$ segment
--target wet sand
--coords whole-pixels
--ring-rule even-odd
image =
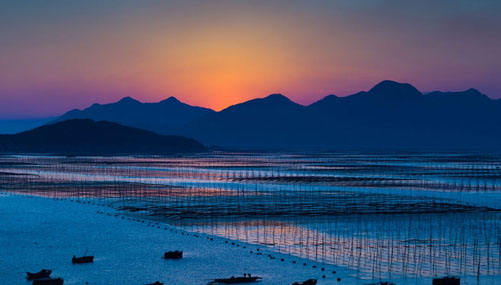
[[[246,272],[264,278],[259,284],[287,284],[312,278],[319,279],[318,284],[365,284],[369,283],[349,276],[353,272],[330,265],[317,264],[312,261],[272,252],[265,248],[207,235],[188,233],[168,225],[134,221],[127,217],[117,215],[113,210],[107,207],[38,197],[0,194],[0,270],[3,284],[30,284],[24,277],[26,271],[38,271],[43,268],[53,269],[52,277],[62,277],[66,284],[138,284],[151,283],[158,280],[167,284],[207,284],[211,279],[241,275]],[[93,264],[74,265],[70,262],[72,255],[83,255],[86,250],[96,258]],[[181,260],[162,260],[163,251],[183,249],[185,257]]]

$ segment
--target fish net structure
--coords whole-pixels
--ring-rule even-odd
[[[289,153],[214,152],[194,155],[162,156],[64,157],[59,156],[9,155],[0,156],[0,191],[21,194],[82,201],[97,201],[125,214],[168,223],[189,231],[211,234],[268,247],[273,250],[323,263],[333,264],[350,268],[361,278],[390,278],[394,276],[425,277],[448,275],[468,276],[501,275],[501,156],[487,153],[372,153],[350,152],[328,153]]]

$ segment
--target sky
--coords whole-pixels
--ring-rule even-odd
[[[57,0],[1,0],[0,5],[0,119],[39,118],[56,116],[74,108],[84,108],[93,103],[109,103],[130,96],[144,102],[156,102],[173,95],[185,103],[221,110],[230,105],[274,93],[281,93],[300,104],[309,104],[329,94],[344,96],[368,89],[385,79],[411,83],[423,92],[436,90],[453,91],[475,88],[493,98],[501,98],[501,0],[476,0],[392,1],[388,0],[274,1],[241,1],[95,0],[79,1]]]

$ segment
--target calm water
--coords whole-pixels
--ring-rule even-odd
[[[184,157],[76,157],[6,156],[0,157],[0,186],[5,191],[64,198],[98,199],[121,211],[134,215],[165,221],[191,231],[203,232],[267,246],[275,250],[321,262],[339,265],[353,269],[357,276],[364,279],[403,277],[415,278],[447,275],[472,276],[501,276],[501,155],[470,153],[306,153],[214,153],[209,155]]]

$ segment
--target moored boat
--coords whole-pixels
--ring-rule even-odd
[[[79,257],[73,256],[72,259],[72,263],[75,264],[92,263],[94,259],[94,256],[85,256]]]
[[[438,278],[434,278],[432,284],[435,285],[460,285],[460,278],[451,276],[447,276],[447,277]]]
[[[181,259],[183,256],[183,252],[178,250],[174,250],[176,251],[169,251],[164,253],[164,259]]]
[[[26,278],[29,280],[31,280],[43,278],[48,278],[52,272],[52,270],[42,269],[42,270],[36,273],[27,272],[26,274],[27,274]]]

